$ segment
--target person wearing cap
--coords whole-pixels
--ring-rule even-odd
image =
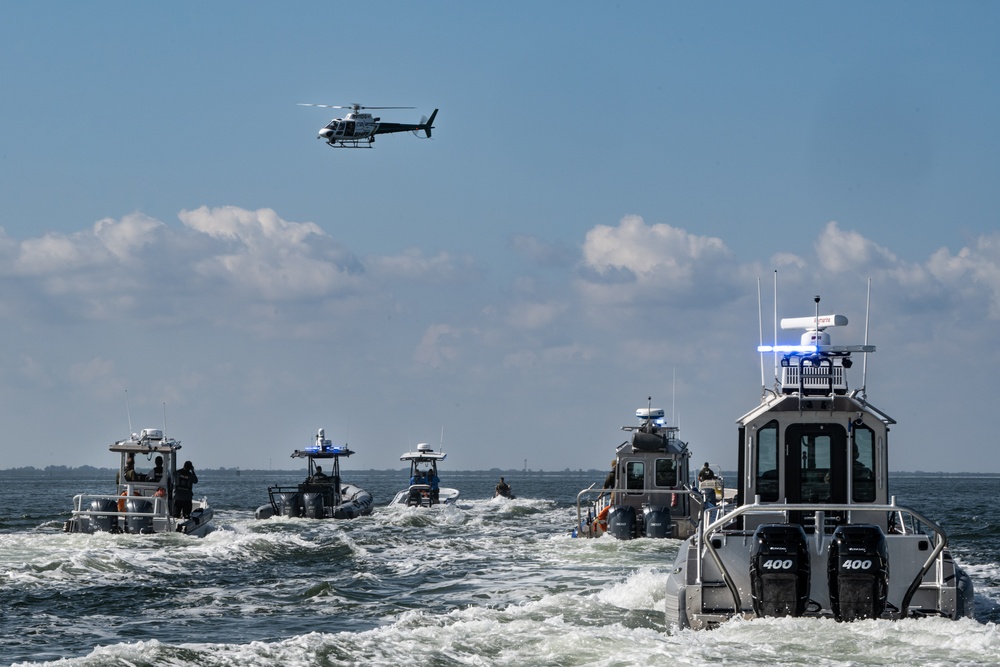
[[[714,471],[710,467],[709,462],[705,462],[703,466],[700,470],[698,474],[698,481],[702,481],[713,480],[716,478]]]

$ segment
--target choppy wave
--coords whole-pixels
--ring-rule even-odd
[[[976,582],[977,620],[870,621],[848,624],[812,619],[734,620],[713,631],[699,632],[668,627],[663,619],[664,584],[679,545],[671,540],[572,539],[575,492],[587,484],[569,474],[545,479],[535,490],[522,482],[517,500],[492,499],[465,492],[456,506],[431,509],[378,506],[372,515],[347,522],[281,518],[255,521],[252,510],[262,499],[265,480],[233,480],[204,491],[239,499],[216,513],[217,529],[201,540],[181,535],[132,536],[64,534],[58,529],[69,502],[39,513],[33,529],[0,530],[0,580],[4,603],[0,618],[0,657],[17,665],[506,665],[890,665],[996,665],[997,619],[1000,614],[1000,539],[957,498],[939,519],[952,530],[956,554]]]

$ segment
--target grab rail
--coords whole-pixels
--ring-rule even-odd
[[[169,515],[165,496],[114,495],[105,494],[76,494],[74,497],[72,514],[76,516],[123,516],[140,517],[145,516],[154,517],[163,517]],[[123,511],[118,510],[118,503],[123,500],[139,500],[139,499],[153,502],[153,510],[149,512]],[[112,501],[114,505],[114,510],[82,510],[83,500],[91,500],[104,499]]]
[[[580,491],[577,495],[576,507],[578,520],[577,525],[579,530],[583,530],[584,524],[582,516],[581,501],[584,495],[599,492],[598,498],[594,501],[594,510],[598,507],[596,503],[605,493],[610,491],[608,504],[601,505],[601,509],[611,504],[610,500],[615,494],[633,491],[633,496],[652,494],[688,495],[693,500],[697,502],[704,502],[701,493],[686,486],[674,489],[642,489],[640,493],[635,489],[628,489],[621,487],[617,487],[610,489],[595,489],[596,482],[589,487]],[[593,530],[590,523],[586,523],[587,537],[593,537]]]
[[[762,504],[757,496],[754,503],[739,506],[706,524],[700,521],[704,528],[696,532],[696,548],[699,554],[704,549],[722,573],[734,602],[734,613],[739,613],[742,607],[738,590],[723,562],[713,546],[710,537],[717,533],[722,533],[725,526],[731,524],[738,516],[781,513],[785,522],[789,521],[788,512],[815,512],[816,534],[817,549],[821,543],[826,512],[848,512],[848,522],[852,511],[877,512],[883,511],[895,514],[908,514],[933,532],[935,545],[917,575],[908,587],[900,606],[901,617],[906,617],[911,600],[927,572],[940,556],[947,544],[947,534],[938,524],[911,508],[896,504],[894,495],[888,505],[777,503]],[[697,560],[696,581],[702,582],[702,560],[699,556]],[[719,509],[710,508],[703,511],[703,516]]]

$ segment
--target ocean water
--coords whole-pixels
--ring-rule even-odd
[[[572,539],[577,491],[604,478],[601,472],[522,473],[507,475],[518,497],[511,501],[491,498],[496,474],[443,471],[442,483],[462,490],[457,506],[431,510],[385,506],[406,481],[403,472],[351,471],[344,478],[373,492],[377,503],[373,515],[350,521],[291,519],[254,520],[253,510],[265,502],[268,484],[297,482],[292,474],[200,472],[196,492],[207,496],[216,510],[215,530],[206,537],[62,534],[73,493],[111,491],[111,479],[37,479],[0,471],[0,664],[85,666],[510,665],[523,666],[732,665],[1000,665],[1000,520],[991,501],[1000,489],[1000,478],[893,477],[890,484],[899,501],[922,511],[948,529],[954,554],[976,581],[976,619],[837,622],[811,619],[736,620],[711,631],[680,631],[663,623],[663,589],[679,543],[669,540]]]

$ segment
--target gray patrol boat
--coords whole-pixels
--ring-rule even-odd
[[[844,620],[938,616],[956,619],[973,614],[973,586],[970,578],[953,559],[944,529],[916,510],[898,504],[889,493],[888,432],[894,420],[868,402],[865,388],[849,390],[845,373],[852,365],[851,353],[874,353],[874,345],[832,346],[827,329],[848,324],[843,315],[820,316],[817,296],[815,316],[781,320],[781,329],[805,329],[799,345],[760,345],[759,353],[774,353],[776,378],[773,389],[764,388],[761,404],[738,420],[738,488],[735,502],[703,507],[695,533],[682,543],[666,584],[666,621],[680,627],[709,628],[735,617],[827,617]]]

